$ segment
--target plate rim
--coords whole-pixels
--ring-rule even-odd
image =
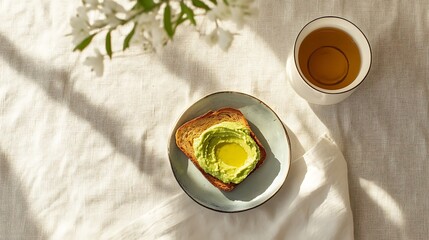
[[[276,112],[268,105],[260,99],[252,95],[246,93],[235,91],[216,91],[218,92],[213,92],[202,97],[195,101],[187,107],[182,112],[177,119],[174,124],[167,144],[167,149],[170,166],[171,171],[176,181],[184,193],[191,199],[199,205],[211,210],[218,212],[225,213],[235,213],[247,211],[254,209],[266,203],[276,195],[283,187],[285,182],[289,175],[290,172],[292,152],[290,136],[287,129],[283,122]],[[189,194],[184,188],[176,175],[175,171],[173,169],[171,153],[170,144],[174,137],[174,143],[175,141],[175,130],[180,120],[186,111],[188,111],[191,107],[205,99],[217,94],[236,94],[251,98],[256,100],[270,110],[280,122],[286,137],[287,143],[288,143],[289,155],[288,159],[289,165],[285,177],[280,186],[272,195],[260,203],[254,206],[242,209],[236,210],[225,210],[213,208],[202,203]]]

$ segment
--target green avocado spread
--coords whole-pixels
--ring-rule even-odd
[[[198,162],[204,171],[225,183],[233,183],[237,184],[244,180],[252,171],[255,167],[260,158],[260,149],[256,143],[250,135],[250,130],[240,123],[232,122],[222,122],[206,129],[198,138],[194,139],[193,146],[194,152]]]

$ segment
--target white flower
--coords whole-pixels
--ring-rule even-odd
[[[102,4],[102,8],[100,10],[105,16],[105,17],[104,21],[105,25],[109,25],[111,28],[115,28],[122,23],[121,19],[119,19],[117,15],[118,13],[124,15],[126,15],[126,11],[123,6],[111,0],[104,0]],[[97,23],[102,25],[100,21]]]
[[[104,0],[102,4],[102,11],[107,15],[118,13],[122,13],[126,12],[126,11],[123,6],[111,0]]]
[[[99,0],[83,0],[83,3],[90,9],[96,9],[99,4]]]
[[[216,6],[210,10],[207,14],[207,16],[210,20],[215,21],[218,19],[221,20],[227,20],[230,18],[231,14],[230,8],[221,0],[219,1],[218,1]]]
[[[121,24],[121,20],[117,18],[114,14],[108,14],[110,15],[106,15],[106,19],[104,20],[107,24],[108,25],[112,28],[114,28]]]
[[[96,76],[101,76],[103,75],[104,67],[104,57],[97,48],[95,51],[96,55],[95,56],[87,57],[84,62],[84,64],[92,68],[90,69],[96,73]]]
[[[208,45],[213,46],[217,43],[218,45],[222,50],[227,51],[231,45],[233,40],[233,34],[230,32],[219,27],[217,28],[216,28],[210,33],[204,36],[204,39]]]
[[[256,1],[254,0],[230,0],[231,3],[232,1],[232,3],[244,6],[248,5],[247,6],[251,5]]]
[[[230,6],[232,6],[239,7],[244,9],[246,8],[248,9],[254,7],[254,4],[255,0],[229,0],[228,2]]]
[[[219,38],[218,34],[217,29],[215,29],[209,34],[204,36],[204,39],[209,46],[213,46],[218,43]]]
[[[232,21],[236,24],[238,29],[242,29],[244,25],[245,21],[244,14],[242,10],[242,9],[236,7],[232,7],[234,8],[231,8],[231,17]]]
[[[160,52],[169,39],[166,32],[163,27],[162,23],[162,19],[157,19],[157,13],[153,12],[147,12],[149,13],[144,13],[137,17],[137,22],[136,33],[138,33],[139,37],[134,37],[131,41],[133,46],[134,45],[142,43],[144,51],[153,51]],[[137,38],[139,42],[137,44]]]
[[[128,4],[121,5],[115,0],[81,0],[84,5],[77,9],[77,15],[71,18],[70,22],[72,29],[73,42],[76,46],[75,49],[82,50],[88,45],[78,45],[87,38],[107,32],[117,31],[121,34],[132,31],[130,27],[134,25],[133,32],[134,34],[131,40],[125,36],[124,43],[125,46],[141,44],[144,50],[160,52],[165,45],[171,40],[164,28],[164,19],[163,17],[166,5],[171,6],[171,21],[174,27],[181,21],[180,17],[184,17],[183,12],[183,6],[184,0],[173,0],[166,4],[165,1],[155,0],[156,6],[148,12],[144,11],[140,8],[131,7],[136,4],[136,0],[130,0]],[[202,34],[205,41],[211,46],[218,45],[222,50],[227,51],[232,44],[234,35],[231,31],[242,28],[248,19],[255,11],[254,4],[255,0],[220,0],[207,2],[211,8],[209,11],[205,12],[201,9],[197,12],[190,0],[186,0],[185,4],[194,9],[197,17],[202,13],[204,14],[203,23],[198,21],[196,28]],[[84,60],[85,65],[90,66],[97,76],[102,76],[104,69],[104,56],[97,48],[93,56],[89,56]],[[125,30],[121,28],[127,28],[130,30]],[[214,28],[213,31],[207,31]],[[203,26],[208,23],[207,27]]]
[[[70,20],[70,24],[72,28],[72,32],[71,34],[73,38],[73,44],[76,45],[83,41],[83,40],[89,36],[89,31],[90,29],[87,20],[87,15],[85,14],[79,14],[76,16],[71,18]]]
[[[151,29],[149,30],[152,37],[152,45],[155,49],[155,51],[160,52],[167,41],[168,37],[166,32],[165,32],[163,28],[162,29],[159,25],[153,24]]]
[[[227,5],[224,1],[218,1],[216,5],[207,13],[207,18],[213,21],[231,21],[235,23],[238,29],[242,28],[247,20],[247,18],[255,12],[254,0],[229,0]]]
[[[138,18],[137,22],[139,25],[142,24],[149,24],[154,21],[155,21],[155,15],[153,14],[148,13],[145,13],[141,14]]]
[[[232,43],[233,38],[233,34],[231,32],[223,30],[224,29],[220,28],[218,29],[219,33],[219,38],[218,43],[221,49],[225,51],[227,51],[231,45]]]
[[[161,26],[161,23],[158,21],[154,21],[149,27],[149,28],[145,30],[148,32],[148,39],[150,42],[153,48],[156,52],[160,52],[167,41],[168,39],[168,37],[165,31]]]
[[[106,20],[106,19],[101,20],[99,19],[98,19],[94,21],[91,26],[92,29],[97,29],[105,27],[108,23]]]
[[[88,22],[88,20],[87,9],[85,7],[81,6],[77,8],[77,17],[81,19],[86,22]]]
[[[241,9],[243,15],[248,18],[253,15],[257,15],[258,12],[256,7],[254,3],[256,1],[252,0],[236,0],[234,1],[235,3],[231,6]]]

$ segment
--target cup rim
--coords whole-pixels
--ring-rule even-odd
[[[365,75],[361,81],[355,86],[349,89],[341,91],[335,92],[331,92],[323,91],[319,89],[316,88],[307,82],[307,81],[300,71],[297,71],[300,76],[304,81],[307,85],[318,92],[325,94],[341,94],[346,93],[352,91],[362,84],[366,79],[371,69],[372,65],[372,50],[371,45],[367,37],[361,29],[355,24],[349,20],[343,17],[332,15],[325,15],[327,16],[322,16],[314,19],[305,24],[301,29],[297,35],[296,39],[295,37],[293,56],[294,56],[294,63],[296,68],[299,69],[297,62],[297,58],[295,52],[298,39],[302,32],[307,26],[315,21],[325,18],[335,18],[343,20],[348,22],[358,29],[362,34],[368,44],[369,50],[369,60],[370,62],[369,67]],[[343,89],[347,87],[342,88]]]

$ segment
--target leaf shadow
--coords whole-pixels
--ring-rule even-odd
[[[4,187],[0,188],[0,234],[0,239],[33,239],[42,240],[47,239],[42,230],[35,220],[30,211],[28,201],[23,191],[19,178],[14,174],[9,162],[8,158],[2,149],[0,147],[0,185]]]
[[[146,149],[143,143],[134,141],[125,135],[123,123],[107,109],[101,105],[96,105],[84,94],[73,90],[73,84],[70,79],[70,72],[54,67],[49,67],[48,63],[39,61],[28,55],[22,53],[20,49],[16,47],[12,41],[0,33],[0,57],[4,59],[9,66],[33,82],[46,93],[49,98],[61,104],[66,107],[79,118],[90,124],[92,128],[102,135],[119,153],[124,155],[134,162],[140,171],[144,173],[144,163],[147,156]]]
[[[203,62],[193,59],[192,55],[185,53],[186,43],[183,38],[179,35],[175,39],[174,45],[179,47],[167,46],[165,50],[161,52],[159,57],[161,61],[160,61],[169,71],[177,76],[186,83],[189,88],[186,92],[190,95],[204,91],[203,94],[207,94],[219,89],[218,77],[215,71],[210,66],[203,64]],[[209,89],[205,86],[209,86],[212,88]]]

